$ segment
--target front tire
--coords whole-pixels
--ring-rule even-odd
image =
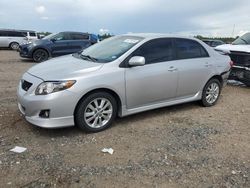
[[[20,45],[16,42],[12,42],[11,44],[10,42],[10,48],[13,50],[18,50],[19,46]]]
[[[217,79],[212,79],[208,81],[203,90],[201,103],[202,103],[203,106],[208,107],[212,106],[216,104],[219,98],[221,91],[222,86],[219,80]]]
[[[111,126],[111,125],[115,118],[117,114],[117,103],[114,97],[110,94],[106,92],[98,92],[91,94],[81,100],[78,105],[75,111],[74,117],[76,126],[78,126],[78,127],[86,132],[98,132],[106,129]]]
[[[42,62],[48,60],[49,56],[47,51],[43,49],[38,49],[33,52],[33,56],[32,57],[35,62]]]

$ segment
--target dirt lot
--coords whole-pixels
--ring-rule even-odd
[[[151,111],[116,120],[114,124],[109,130],[95,134],[86,134],[75,128],[51,130],[42,129],[28,124],[18,112],[16,102],[16,87],[21,76],[27,69],[33,65],[32,61],[21,61],[16,51],[0,50],[0,165],[0,187],[223,187],[250,187],[250,89],[243,86],[237,86],[229,85],[224,88],[221,98],[216,106],[209,108],[200,107],[196,102]],[[20,155],[9,151],[15,146],[25,146],[28,150]],[[115,150],[113,155],[101,153],[103,147],[111,147]]]

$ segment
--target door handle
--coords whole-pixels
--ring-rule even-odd
[[[205,64],[205,67],[211,67],[212,65],[213,64],[209,64],[207,61]]]
[[[170,67],[169,67],[168,71],[171,72],[177,71],[178,69],[173,66],[172,66]]]

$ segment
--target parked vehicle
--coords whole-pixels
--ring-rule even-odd
[[[231,61],[229,57],[220,54],[210,48],[199,40],[192,38],[174,37],[162,34],[129,34],[109,38],[86,49],[83,52],[52,59],[32,67],[23,75],[18,88],[18,105],[21,112],[25,117],[28,122],[41,127],[52,128],[71,126],[75,125],[86,131],[93,132],[97,132],[108,128],[117,115],[121,117],[140,112],[157,108],[193,101],[201,101],[202,104],[207,107],[215,105],[219,97],[222,88],[229,74]]]
[[[202,39],[203,43],[204,42],[211,47],[214,47],[225,44],[224,42],[220,40],[206,39]]]
[[[16,50],[18,49],[20,44],[25,43],[29,42],[27,41],[32,41],[37,39],[37,35],[35,31],[23,30],[10,30],[4,29],[6,30],[0,30],[0,47],[8,47],[14,50]]]
[[[215,50],[216,50],[224,54],[228,54],[234,63],[229,78],[230,79],[239,81],[250,87],[250,33],[247,33],[242,36],[238,38],[231,44],[227,44],[216,47]]]
[[[24,58],[28,58],[32,59],[36,62],[41,62],[46,60],[50,57],[54,57],[63,55],[70,54],[77,52],[86,48],[97,42],[97,39],[93,37],[95,36],[92,34],[77,32],[59,32],[61,33],[57,33],[49,35],[40,40],[37,40],[31,43],[27,44],[20,45],[20,56]]]

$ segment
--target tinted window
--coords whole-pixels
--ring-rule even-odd
[[[5,31],[0,31],[0,36],[8,36],[8,33]]]
[[[29,35],[32,36],[36,36],[36,33],[34,32],[29,32]]]
[[[23,36],[27,36],[27,32],[21,32]]]
[[[177,58],[180,59],[198,58],[203,57],[208,57],[208,53],[206,51],[203,46],[202,46],[197,42],[193,40],[185,39],[176,39],[176,48]]]
[[[173,60],[174,58],[174,51],[172,43],[172,39],[165,39],[161,38],[163,39],[155,39],[147,42],[137,49],[132,55],[133,56],[142,56],[145,58],[146,64],[161,62]]]
[[[71,39],[74,40],[85,40],[89,39],[89,35],[78,33],[71,33],[70,36]]]
[[[66,33],[59,33],[55,35],[50,38],[53,39],[57,41],[62,40],[68,40],[69,38],[68,39],[68,34]]]
[[[13,31],[8,31],[8,36],[15,37],[24,37],[24,36],[21,32]]]

